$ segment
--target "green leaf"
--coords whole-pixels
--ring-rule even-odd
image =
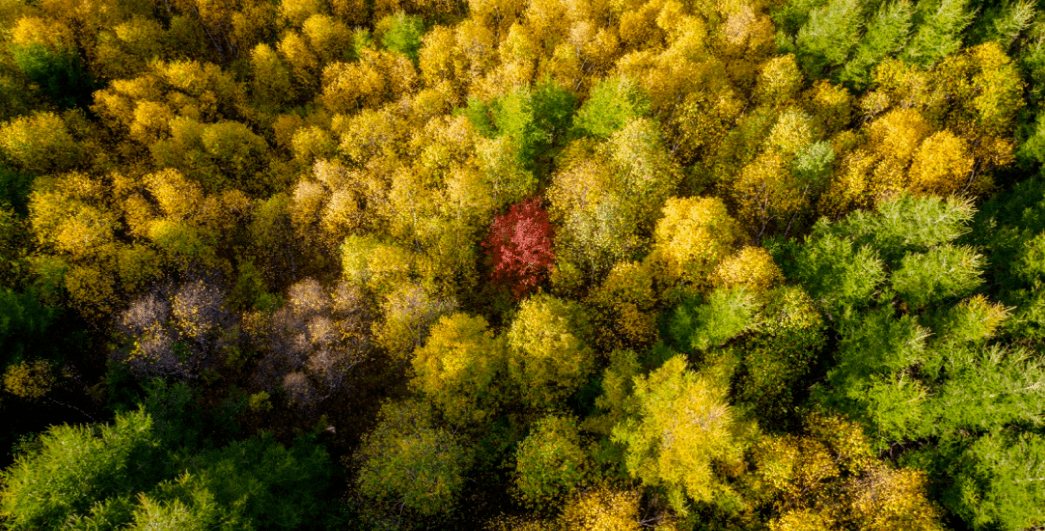
[[[574,118],[574,127],[579,133],[603,139],[607,138],[633,119],[646,115],[649,108],[648,98],[634,82],[623,76],[603,79],[593,87],[589,98],[582,106]]]
[[[960,49],[962,45],[962,31],[975,19],[975,12],[968,9],[968,0],[940,0],[935,10],[925,14],[914,36],[903,52],[902,58],[907,61],[925,65],[931,65]]]
[[[811,77],[819,76],[824,68],[843,65],[857,42],[863,25],[862,14],[863,0],[830,0],[827,4],[812,10],[808,20],[798,32],[795,42],[798,49],[800,62]]]
[[[378,31],[384,30],[381,39],[382,45],[388,50],[406,55],[416,64],[418,60],[418,52],[421,46],[421,40],[424,30],[424,24],[420,17],[407,15],[401,11],[393,15],[387,16],[376,23]]]
[[[942,245],[923,253],[914,253],[904,256],[898,269],[891,276],[892,287],[903,300],[912,308],[922,309],[931,304],[968,295],[982,284],[981,271],[984,261],[982,256],[969,247],[963,246]]]
[[[851,59],[847,61],[839,76],[842,81],[848,82],[859,88],[867,86],[871,81],[871,70],[884,59],[902,50],[908,39],[912,23],[913,7],[909,0],[896,0],[880,7],[868,24],[867,30],[855,50]]]
[[[670,335],[678,345],[698,351],[705,351],[711,348],[721,346],[741,334],[757,327],[756,314],[760,307],[754,295],[742,287],[728,289],[717,289],[710,294],[706,301],[685,303],[677,307],[672,313],[669,319],[668,330]]]

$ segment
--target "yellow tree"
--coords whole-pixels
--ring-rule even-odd
[[[105,89],[95,92],[92,110],[100,116],[104,124],[119,132],[134,131],[136,127],[153,135],[135,139],[144,142],[162,138],[167,133],[168,121],[177,116],[203,123],[240,117],[244,101],[243,87],[217,65],[198,61],[158,61],[150,64],[149,70],[131,79],[114,80]],[[127,144],[124,149],[138,149],[134,144]]]
[[[748,288],[755,293],[764,293],[783,280],[783,274],[767,251],[761,247],[747,246],[719,262],[712,275],[712,284],[717,288],[729,289],[741,286]]]
[[[359,61],[351,63],[332,62],[323,69],[321,102],[332,112],[337,113],[353,112],[359,108],[373,107],[413,92],[417,82],[417,74],[413,64],[406,56],[381,51],[361,50]]]
[[[397,158],[399,150],[409,137],[408,122],[406,118],[387,105],[379,109],[365,109],[351,116],[336,113],[331,121],[331,129],[340,136],[338,150],[343,157],[360,167],[368,167],[369,172],[375,172],[382,167],[369,164],[377,159],[387,159],[398,164]]]
[[[26,361],[8,366],[3,376],[3,387],[5,391],[19,397],[30,399],[36,399],[42,397],[48,393],[54,384],[56,379],[52,373],[51,363],[43,359],[35,361]]]
[[[319,81],[322,68],[319,59],[309,45],[308,39],[298,31],[288,30],[281,37],[276,47],[282,59],[287,63],[293,76],[295,89],[303,93],[313,93]]]
[[[261,43],[253,48],[250,55],[251,79],[251,95],[258,108],[275,112],[283,103],[294,100],[295,95],[290,68],[269,44]]]
[[[197,267],[231,270],[229,263],[218,257],[218,249],[229,245],[234,239],[238,227],[245,222],[253,207],[248,198],[241,193],[232,191],[207,195],[199,184],[172,168],[144,176],[145,190],[156,204],[150,208],[136,201],[128,201],[129,208],[135,209],[133,216],[136,220],[136,231],[152,242],[170,267],[184,271]]]
[[[459,87],[468,81],[459,76],[455,66],[464,59],[458,57],[455,49],[456,39],[453,29],[445,26],[435,26],[422,37],[422,43],[419,53],[419,66],[421,78],[427,86],[434,86],[442,82],[450,82],[455,84]]]
[[[822,208],[833,214],[840,214],[856,207],[871,206],[880,201],[894,197],[909,186],[909,168],[912,160],[925,139],[932,133],[932,126],[918,108],[902,107],[883,114],[866,126],[867,143],[846,154],[841,162],[840,167],[822,198]]]
[[[592,320],[595,327],[597,345],[601,350],[608,351],[626,348],[642,349],[651,346],[658,339],[657,322],[657,299],[654,284],[653,272],[647,263],[623,262],[614,266],[604,280],[589,296],[586,302],[593,309]]]
[[[971,140],[981,137],[1005,137],[1012,134],[1018,113],[1026,104],[1023,94],[1024,85],[1016,65],[997,42],[988,42],[948,57],[937,69],[934,81],[942,87],[959,107],[948,119],[952,127]]]
[[[579,490],[592,479],[588,478],[593,464],[590,456],[584,447],[584,443],[575,419],[556,415],[548,415],[535,422],[528,435],[519,445],[515,453],[515,485],[524,502],[539,510],[546,510],[560,504],[563,499]]]
[[[973,171],[975,162],[964,140],[945,129],[936,133],[924,140],[915,155],[910,170],[910,180],[909,189],[915,192],[936,194],[945,196],[954,194],[965,189],[972,184]]]
[[[634,204],[636,220],[642,230],[651,228],[665,200],[673,193],[681,178],[681,169],[675,165],[664,146],[658,125],[652,120],[640,118],[629,122],[621,129],[613,134],[600,149],[602,157],[610,162],[614,171],[614,184],[617,192]]]
[[[741,226],[729,215],[724,203],[718,198],[673,198],[668,199],[663,209],[663,216],[657,223],[654,234],[654,241],[651,258],[658,269],[658,274],[666,286],[681,288],[685,290],[704,289],[709,283],[709,276],[720,261],[732,253],[733,248],[742,236]]]
[[[649,486],[664,487],[673,508],[684,515],[687,511],[688,501],[716,503],[726,506],[738,500],[738,496],[721,475],[721,471],[736,470],[743,462],[743,448],[742,425],[735,421],[726,397],[727,389],[712,377],[690,371],[683,356],[675,356],[646,377],[641,376],[634,378],[633,417],[613,428],[613,440],[625,446],[624,463],[629,474]]]
[[[948,97],[952,110],[944,120],[948,128],[963,139],[976,165],[969,187],[973,193],[983,193],[992,187],[991,169],[1012,163],[1016,144],[1013,137],[1017,126],[1017,116],[1026,104],[1024,93],[1025,86],[1016,64],[1006,54],[997,42],[989,42],[950,56],[938,66],[934,80]]]
[[[45,187],[41,186],[31,194],[29,204],[29,220],[33,235],[42,247],[43,254],[52,256],[67,264],[67,271],[60,278],[59,283],[68,290],[72,305],[86,317],[95,318],[114,311],[116,302],[116,258],[120,245],[117,234],[121,227],[119,216],[109,202],[112,191],[103,180],[78,173],[62,175]]]
[[[350,59],[353,52],[353,35],[351,29],[344,23],[333,17],[320,14],[315,14],[306,19],[302,26],[302,33],[307,40],[310,47],[322,65],[339,60],[345,61]]]
[[[78,163],[82,155],[80,145],[73,137],[62,118],[51,112],[38,112],[28,116],[21,116],[0,125],[0,150],[23,169],[35,173],[48,173],[70,169]]]
[[[772,150],[761,155],[741,170],[740,174],[732,184],[732,194],[738,207],[738,218],[761,236],[773,221],[782,222],[802,212],[806,204],[806,195],[802,185],[793,175],[786,165],[786,158],[780,153]]]
[[[734,125],[736,120],[740,117],[745,104],[737,90],[723,83],[721,87],[709,91],[698,90],[686,94],[667,124],[665,134],[669,148],[674,156],[683,162],[696,161],[702,158],[710,158]],[[724,69],[717,78],[720,82],[725,81]]]
[[[845,87],[831,84],[828,80],[821,80],[816,82],[806,95],[810,104],[810,109],[820,128],[828,135],[834,134],[850,125],[854,103],[852,96]]]
[[[329,13],[329,4],[321,0],[287,0],[279,3],[279,15],[282,21],[289,26],[294,27],[299,27],[310,17],[314,15],[324,15]]]
[[[497,93],[498,85],[501,91],[513,88],[530,85],[535,81],[539,56],[537,44],[531,35],[529,29],[518,23],[511,25],[498,48],[500,62],[499,66],[484,79],[484,85],[496,85],[492,87],[479,87],[480,92],[492,94]]]
[[[617,490],[601,486],[578,495],[568,501],[558,521],[563,528],[581,531],[638,531],[644,528],[640,514],[640,495],[637,491]]]
[[[563,37],[568,36],[568,27],[570,20],[566,7],[566,2],[559,0],[535,0],[527,3],[524,15],[527,25],[531,29],[533,38],[542,46],[543,51],[542,56],[547,57]]]
[[[383,318],[374,323],[373,330],[377,343],[395,358],[406,360],[413,351],[421,345],[430,328],[441,316],[452,313],[457,307],[456,300],[436,293],[415,282],[407,282],[399,286],[385,297],[380,307]]]
[[[297,129],[291,140],[291,148],[296,162],[302,166],[308,167],[320,159],[327,159],[333,156],[336,148],[336,143],[331,132],[319,126],[306,126]]]
[[[922,141],[931,131],[931,126],[918,110],[901,108],[890,112],[872,122],[867,129],[869,144],[886,159],[893,159],[897,165],[903,166],[909,163]]]
[[[494,32],[488,27],[473,19],[468,19],[454,28],[454,46],[451,54],[454,74],[457,78],[455,85],[463,87],[470,87],[482,79],[494,66],[498,58],[497,51],[498,40]],[[481,97],[491,96],[487,94],[477,94]]]
[[[760,104],[773,106],[790,105],[796,98],[802,86],[803,78],[793,54],[771,58],[760,66],[754,96]]]
[[[14,45],[21,46],[40,45],[55,53],[63,53],[75,49],[76,45],[76,38],[72,30],[65,24],[59,21],[48,21],[43,18],[29,15],[20,17],[11,28],[11,40]]]
[[[610,137],[602,144],[587,139],[577,140],[566,148],[559,171],[554,175],[552,185],[547,194],[550,200],[552,217],[563,226],[556,244],[564,258],[581,267],[594,278],[618,262],[632,259],[637,251],[641,249],[665,199],[673,193],[681,178],[681,172],[664,147],[659,129],[652,120],[641,118],[627,120],[616,131],[598,115],[591,118],[600,125],[594,129]],[[620,102],[610,102],[607,109],[595,109],[592,114],[613,113],[612,107]]]
[[[370,14],[370,10],[366,2],[362,0],[331,0],[330,3],[333,14],[342,19],[347,23],[357,27],[366,23]]]
[[[502,391],[497,389],[497,378],[504,373],[506,357],[504,340],[495,336],[484,318],[460,313],[442,317],[432,328],[424,345],[414,351],[412,362],[414,375],[410,385],[423,393],[450,422],[464,425],[485,420],[493,414],[503,397],[499,396]]]
[[[816,413],[807,418],[804,433],[800,435],[770,436],[759,441],[751,450],[756,471],[745,478],[757,505],[771,509],[774,515],[768,524],[772,531],[795,531],[813,529],[828,531],[855,528],[881,531],[901,529],[932,531],[940,530],[940,512],[927,497],[927,478],[923,472],[904,468],[895,468],[876,459],[860,427],[841,418]]]
[[[643,243],[636,231],[638,227],[634,204],[621,194],[612,179],[613,170],[597,157],[589,143],[581,141],[566,149],[573,152],[564,156],[563,168],[555,174],[547,195],[551,204],[550,212],[552,220],[561,224],[556,239],[556,254],[579,267],[591,278],[595,278],[618,262],[631,259]]]
[[[268,144],[245,124],[237,121],[225,120],[214,123],[201,123],[191,118],[179,117],[169,121],[171,137],[151,144],[150,151],[155,162],[160,167],[175,168],[200,183],[210,192],[217,192],[231,188],[241,189],[259,195],[272,189],[275,185],[267,174]]]
[[[592,331],[581,305],[544,294],[537,294],[523,301],[507,333],[508,349],[508,374],[524,404],[539,409],[551,407],[582,385],[594,367],[594,352],[589,344]]]
[[[91,51],[90,65],[103,77],[111,79],[122,79],[131,78],[147,70],[149,61],[164,58],[170,45],[162,25],[157,21],[147,17],[135,16],[128,20],[99,32],[97,45]]]
[[[353,235],[346,238],[341,248],[342,277],[351,284],[364,288],[380,296],[385,296],[410,279],[413,271],[414,256],[407,250],[400,246],[390,242],[380,240],[375,235],[357,236]]]

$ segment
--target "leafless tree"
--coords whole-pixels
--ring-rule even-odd
[[[148,292],[134,300],[122,314],[117,324],[118,331],[124,339],[122,345],[113,351],[112,356],[117,361],[126,364],[137,377],[144,379],[156,377],[196,379],[202,371],[220,360],[220,356],[234,339],[226,332],[235,325],[235,315],[226,309],[224,291],[214,285],[215,280],[197,279],[179,284],[167,283],[156,285]]]
[[[253,385],[270,392],[281,386],[291,403],[305,410],[309,409],[350,385],[352,368],[366,360],[372,350],[370,328],[373,317],[371,307],[363,293],[357,288],[341,282],[329,289],[315,279],[305,279],[291,286],[287,292],[287,303],[269,316],[262,317],[258,326],[252,327],[252,338],[262,356],[252,377]]]

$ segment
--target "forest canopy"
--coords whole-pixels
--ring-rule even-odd
[[[660,531],[1027,531],[1045,528],[1045,15],[1038,0],[5,0],[0,3],[0,437],[0,527],[7,529],[349,530]]]

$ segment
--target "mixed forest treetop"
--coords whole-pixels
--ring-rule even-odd
[[[6,0],[0,3],[0,415],[0,525],[8,529],[347,529],[909,531],[956,529],[1020,531],[1045,528],[1045,178],[1039,175],[1045,156],[1045,7],[1032,0]]]

